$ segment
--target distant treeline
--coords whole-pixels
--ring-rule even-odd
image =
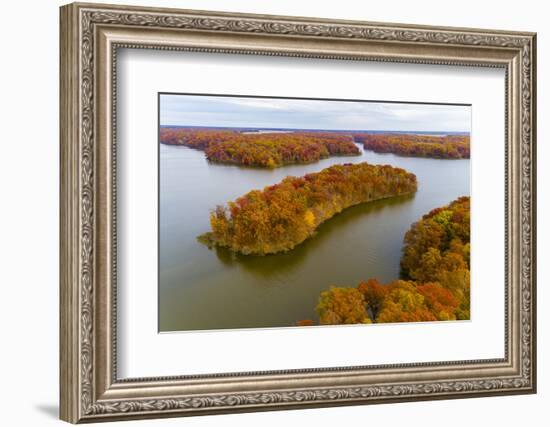
[[[385,165],[373,165],[366,163],[335,165],[316,173],[311,173],[301,177],[287,177],[277,184],[266,187],[262,190],[253,190],[225,206],[219,206],[211,213],[210,220],[212,231],[199,236],[199,240],[205,244],[226,247],[233,251],[245,254],[266,255],[290,250],[314,234],[317,227],[325,221],[348,207],[366,202],[415,192],[417,188],[416,176],[402,169]]]
[[[258,133],[245,133],[228,130],[222,130],[179,128],[164,128],[160,129],[160,142],[169,145],[181,145],[204,151],[206,156],[209,161],[221,163],[272,168],[290,164],[303,163],[311,163],[330,156],[339,156],[359,155],[360,151],[353,141],[350,135],[319,132]]]
[[[470,158],[470,139],[469,135],[445,135],[441,136],[431,135],[409,134],[382,134],[352,133],[355,141],[362,143],[365,149],[371,150],[378,153],[392,153],[404,156],[423,157],[446,159],[461,159]]]
[[[385,285],[374,279],[359,283],[358,287],[333,287],[321,293],[316,310],[319,317],[319,324],[324,325],[367,323],[387,323],[466,319],[470,319],[470,197],[461,197],[447,206],[435,209],[413,224],[405,236],[401,268],[402,280],[397,280]],[[296,324],[304,326],[316,324],[313,320],[301,320]]]

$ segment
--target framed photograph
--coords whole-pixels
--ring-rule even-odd
[[[536,34],[531,33],[360,22],[76,3],[61,7],[61,216],[60,351],[61,419],[74,423],[84,422],[527,393],[536,392],[536,206],[535,157]]]

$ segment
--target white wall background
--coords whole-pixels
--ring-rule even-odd
[[[56,0],[5,2],[2,9],[0,87],[1,124],[0,130],[0,318],[2,345],[0,353],[0,400],[2,404],[1,425],[49,426],[62,424],[57,419],[58,385],[58,76],[58,8],[62,3]],[[538,284],[539,318],[538,324],[539,378],[539,395],[483,398],[429,402],[272,412],[152,421],[127,422],[124,426],[153,425],[217,426],[222,425],[256,426],[303,425],[329,426],[345,424],[429,426],[500,425],[544,425],[550,403],[550,378],[547,367],[550,354],[550,338],[546,335],[550,320],[550,293],[546,288],[550,273],[546,259],[550,252],[547,236],[550,207],[547,190],[550,174],[545,166],[550,160],[549,146],[544,143],[549,137],[550,128],[542,118],[550,116],[550,103],[547,77],[550,73],[550,35],[544,3],[534,0],[485,2],[466,0],[459,2],[389,0],[384,2],[284,0],[265,2],[246,0],[189,0],[173,1],[132,0],[133,4],[214,10],[440,25],[538,31],[538,72],[539,162],[538,241],[539,261]]]

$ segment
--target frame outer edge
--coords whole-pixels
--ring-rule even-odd
[[[271,21],[276,20],[307,24],[327,24],[347,26],[352,26],[357,25],[362,26],[367,25],[379,27],[396,28],[405,28],[409,30],[433,30],[457,32],[465,32],[481,34],[533,37],[537,32],[507,30],[488,28],[483,28],[456,26],[445,27],[431,24],[414,24],[391,21],[369,21],[353,19],[340,19],[316,17],[311,15],[302,15],[298,16],[260,13],[227,11],[202,9],[192,9],[176,7],[150,6],[106,3],[101,2],[95,3],[77,1],[71,4],[82,9],[92,9],[108,11],[118,11],[123,10],[129,13],[176,14],[183,13],[197,17],[230,19],[234,18],[238,19],[242,18]]]
[[[530,90],[531,96],[530,112],[531,118],[531,197],[530,201],[531,223],[531,319],[531,385],[532,393],[536,394],[538,381],[537,372],[537,285],[537,180],[537,77],[537,32],[531,35],[531,73],[530,77],[531,81],[531,86]]]
[[[79,243],[78,232],[79,228],[78,149],[79,145],[78,134],[78,98],[79,94],[78,83],[78,27],[77,10],[73,4],[60,7],[60,37],[59,41],[60,55],[59,71],[60,75],[59,88],[60,116],[59,120],[60,148],[60,236],[60,268],[59,299],[60,305],[59,332],[60,394],[59,419],[75,424],[79,419],[79,361],[80,357],[79,346],[79,282],[78,278],[79,264]]]
[[[96,261],[94,240],[97,224],[94,220],[95,178],[96,171],[94,109],[89,111],[89,102],[95,103],[95,69],[90,73],[88,61],[94,66],[94,37],[80,31],[87,28],[89,20],[80,21],[81,13],[88,6],[93,12],[128,12],[131,25],[140,25],[133,21],[133,11],[146,14],[157,10],[166,13],[196,13],[191,24],[182,23],[181,28],[199,28],[206,31],[225,31],[225,17],[242,18],[251,25],[243,28],[233,23],[226,27],[233,31],[248,33],[257,31],[253,24],[261,25],[261,32],[283,34],[283,29],[270,22],[270,18],[284,20],[291,33],[300,37],[323,37],[327,39],[364,38],[361,28],[348,28],[351,22],[333,21],[345,26],[346,33],[333,33],[324,24],[328,21],[318,21],[314,18],[270,17],[255,15],[207,12],[78,3],[61,7],[60,61],[60,161],[61,165],[60,230],[60,361],[61,407],[60,418],[71,423],[219,413],[227,413],[371,403],[383,403],[373,395],[364,396],[355,389],[296,390],[291,393],[270,391],[259,395],[247,393],[199,396],[186,399],[157,399],[96,401],[95,355],[97,343],[92,323],[97,295],[94,291],[97,279],[92,269]],[[468,393],[453,389],[453,384],[441,384],[441,390],[436,383],[401,385],[396,396],[388,386],[388,396],[381,386],[381,397],[388,397],[389,402],[495,395],[532,393],[536,391],[535,286],[536,224],[536,167],[536,130],[535,125],[536,97],[536,35],[532,33],[513,33],[467,29],[458,41],[453,38],[456,28],[404,26],[396,29],[398,41],[419,42],[425,45],[456,44],[498,46],[503,48],[531,50],[523,58],[532,63],[523,69],[528,69],[526,90],[530,96],[524,99],[525,111],[531,116],[522,123],[529,137],[522,140],[529,153],[522,159],[527,162],[526,203],[524,219],[527,223],[525,255],[528,259],[524,303],[529,315],[524,318],[527,329],[521,358],[526,357],[528,364],[523,377],[503,384],[499,393],[498,377],[492,381],[478,381]],[[422,28],[435,34],[426,37],[412,28]],[[112,16],[106,13],[103,20],[110,24]],[[145,15],[142,25],[152,25]],[[397,24],[386,24],[389,32]],[[423,387],[420,393],[414,386]]]

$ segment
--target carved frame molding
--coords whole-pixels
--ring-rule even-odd
[[[535,292],[536,200],[535,171],[535,34],[329,20],[86,4],[71,4],[61,8],[61,216],[61,419],[75,422],[243,411],[476,396],[505,393],[533,393],[536,388]],[[507,174],[505,178],[507,187],[507,252],[506,357],[501,360],[447,362],[373,367],[357,367],[183,377],[116,380],[116,239],[116,152],[114,146],[116,123],[116,50],[121,47],[308,57],[337,59],[502,67],[507,71]],[[265,377],[274,379],[265,386]],[[346,376],[345,382],[334,379]]]

